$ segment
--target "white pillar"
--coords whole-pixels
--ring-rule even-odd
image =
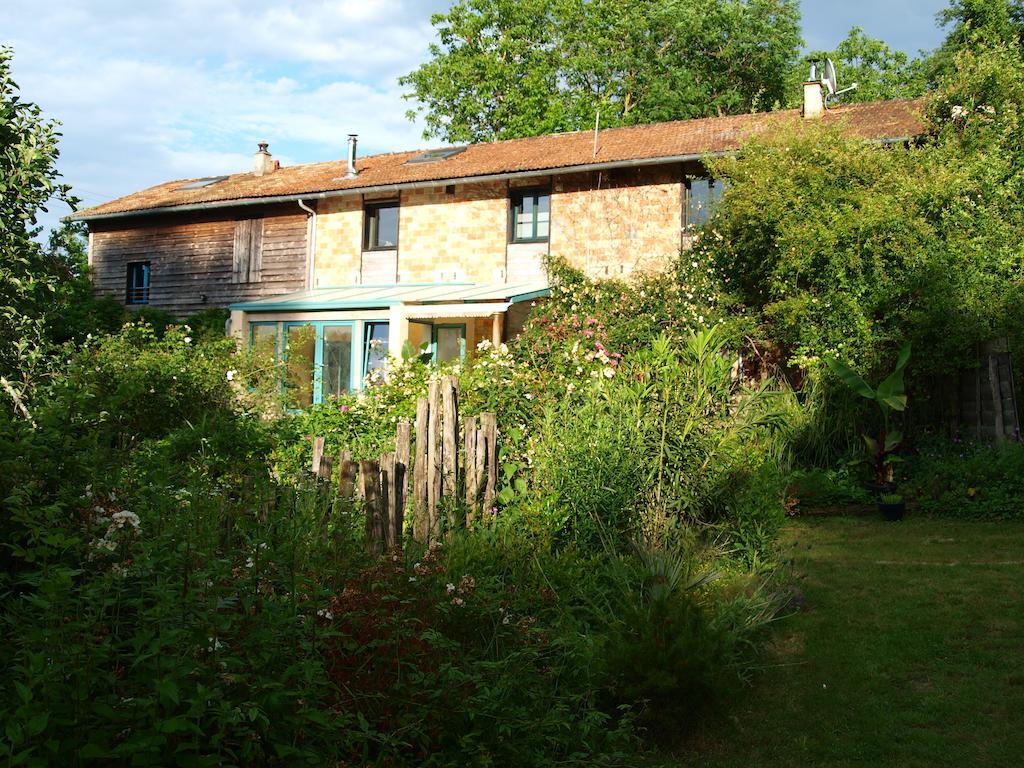
[[[496,348],[502,343],[504,320],[503,314],[499,313],[492,314],[492,343]]]
[[[391,306],[389,313],[389,354],[397,360],[401,360],[402,350],[409,335],[409,321],[404,311],[404,307],[401,303]]]
[[[241,310],[231,310],[229,321],[229,334],[235,338],[240,347],[244,347],[246,341],[247,323],[247,316],[245,312]]]

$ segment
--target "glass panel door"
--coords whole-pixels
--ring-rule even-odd
[[[435,327],[435,358],[438,363],[450,362],[463,359],[465,351],[465,325],[443,325]]]
[[[324,325],[323,330],[322,355],[322,376],[321,401],[326,401],[332,397],[349,393],[351,389],[352,369],[352,341],[353,329],[351,325]]]
[[[292,407],[307,408],[313,403],[315,370],[317,354],[317,326],[306,324],[291,324],[286,326],[286,345],[285,349],[286,365],[286,383]]]
[[[365,324],[364,339],[364,375],[369,375],[374,371],[384,367],[388,358],[389,350],[389,322],[369,322]]]
[[[277,322],[271,323],[250,323],[250,346],[256,362],[260,368],[269,368],[276,362],[278,353],[278,329]]]

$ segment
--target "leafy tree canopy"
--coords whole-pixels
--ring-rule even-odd
[[[0,46],[0,381],[0,397],[15,400],[41,364],[46,337],[45,312],[53,303],[63,277],[68,277],[68,262],[54,256],[60,250],[56,241],[49,250],[34,239],[37,234],[36,217],[54,199],[75,205],[68,186],[60,183],[55,163],[59,153],[57,123],[44,118],[38,106],[22,99],[11,73],[12,49]]]
[[[423,115],[427,135],[451,142],[468,142],[528,136],[593,127],[599,110],[602,127],[737,113],[766,108],[784,101],[786,80],[802,44],[797,0],[602,0],[460,0],[446,13],[432,17],[440,41],[431,47],[432,59],[399,80],[419,105],[409,116]]]
[[[858,88],[842,96],[844,103],[918,97],[926,91],[927,82],[916,60],[912,61],[905,52],[891,49],[884,41],[867,35],[860,26],[851,28],[846,38],[830,51],[814,51],[807,54],[806,60],[820,60],[830,59],[836,64],[840,88],[845,88],[856,83]],[[808,74],[807,63],[801,62],[794,71],[794,81],[790,99],[790,106],[798,106],[802,98],[801,84]]]
[[[791,362],[802,365],[827,355],[854,361],[862,371],[877,369],[908,339],[921,353],[915,366],[917,374],[946,373],[972,361],[976,343],[1006,334],[1019,350],[1024,343],[1024,211],[1018,203],[1024,193],[1024,129],[1017,105],[1024,103],[1024,78],[1018,65],[1020,50],[1012,43],[957,53],[951,73],[930,100],[931,136],[921,146],[889,149],[849,138],[836,129],[810,122],[753,143],[738,156],[714,162],[716,174],[730,177],[731,186],[699,247],[707,258],[719,264],[735,294],[735,303],[759,317],[763,338],[780,345]]]

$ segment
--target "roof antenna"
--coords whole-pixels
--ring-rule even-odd
[[[837,89],[837,79],[835,67],[831,59],[826,59],[821,74],[821,81],[826,91],[826,100],[835,100],[840,96],[854,90],[859,86],[856,82],[845,88],[840,90]],[[816,62],[812,62],[811,79],[815,79],[815,66]]]
[[[595,122],[593,145],[593,157],[596,158],[598,150],[598,139],[600,115],[600,105],[598,105],[596,113]]]

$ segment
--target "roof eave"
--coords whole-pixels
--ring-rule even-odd
[[[100,214],[71,214],[62,219],[87,222],[113,220],[189,212],[327,199],[359,194],[378,194],[403,190],[434,187],[455,183],[479,183],[493,181],[541,177],[561,173],[580,173],[629,167],[635,167],[697,161],[711,157],[722,157],[740,151],[740,147],[734,149],[636,159],[600,162],[520,171],[466,176],[459,176],[417,181],[272,196],[251,197],[189,204],[137,209]],[[869,140],[883,145],[904,143],[914,141],[916,137],[911,135],[887,137]]]
[[[582,173],[591,171],[696,161],[709,157],[720,157],[738,150],[728,150],[627,160],[611,161],[510,172],[441,178],[428,180],[358,187],[274,196],[253,197],[180,205],[138,209],[100,214],[70,214],[66,219],[87,222],[195,211],[324,199],[359,194],[376,194],[402,190],[442,186],[453,183],[478,183],[510,179],[533,178],[560,173]]]

